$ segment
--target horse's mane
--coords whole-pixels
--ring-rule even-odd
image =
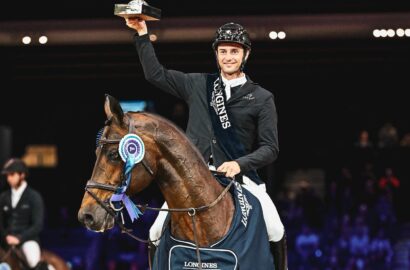
[[[145,123],[144,128],[152,132],[155,136],[155,140],[159,143],[165,146],[169,149],[173,149],[176,147],[188,146],[188,144],[199,160],[200,159],[206,167],[206,164],[203,159],[202,155],[194,144],[190,140],[182,129],[171,121],[157,114],[148,112],[126,112],[131,118],[135,119],[135,116],[143,115],[154,121],[149,123]],[[180,139],[179,143],[174,141]]]
[[[174,129],[179,132],[181,136],[186,137],[185,132],[178,126],[174,123],[168,119],[158,114],[150,112],[128,112],[128,114],[133,115],[144,115],[150,118],[157,120],[163,124],[166,125],[170,126]]]

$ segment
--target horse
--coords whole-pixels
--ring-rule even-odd
[[[79,221],[90,230],[98,232],[103,232],[112,228],[115,224],[119,224],[113,213],[116,209],[108,204],[114,191],[124,182],[123,168],[124,164],[119,153],[119,141],[128,134],[137,134],[145,144],[145,155],[142,160],[133,167],[127,195],[132,196],[142,191],[153,182],[157,184],[170,209],[169,218],[169,236],[184,243],[189,243],[196,248],[199,263],[184,262],[189,268],[195,265],[200,269],[208,265],[201,262],[200,257],[206,249],[225,239],[234,221],[239,220],[234,214],[238,208],[242,208],[242,214],[246,215],[252,207],[236,203],[232,194],[226,190],[231,190],[233,181],[223,186],[210,171],[202,156],[186,135],[181,130],[168,120],[157,115],[144,112],[123,112],[118,100],[106,94],[104,108],[107,119],[101,137],[99,145],[96,150],[96,160],[92,173],[91,179],[87,182],[86,189],[78,214]],[[267,236],[265,241],[260,246],[268,250],[255,250],[260,253],[269,253]],[[251,268],[256,269],[273,269],[273,262],[271,268]],[[235,183],[235,187],[240,189],[240,185]],[[260,233],[266,235],[266,226],[264,231]],[[243,244],[246,240],[237,240]],[[257,222],[265,226],[259,219]]]
[[[29,269],[25,260],[23,253],[19,250],[15,248],[11,247],[6,251],[0,248],[0,264],[5,263],[13,270],[27,270]],[[70,269],[65,260],[53,252],[46,249],[41,249],[41,261],[46,263],[49,267],[49,269],[62,270],[68,270]]]

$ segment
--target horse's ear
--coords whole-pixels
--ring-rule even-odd
[[[113,97],[107,94],[106,93],[105,105],[104,107],[106,115],[107,115],[107,119],[110,120],[114,117],[121,125],[123,121],[124,114],[119,102]]]

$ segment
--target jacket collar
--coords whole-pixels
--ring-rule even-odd
[[[21,197],[25,190],[26,190],[27,186],[27,182],[25,181],[23,181],[20,186],[16,189],[13,189],[12,187],[11,192],[12,196],[17,196]]]
[[[253,82],[247,74],[246,76],[247,80],[246,82],[239,90],[232,94],[231,98],[227,101],[227,104],[229,104],[235,101],[248,94],[253,90],[254,86],[256,83]]]
[[[11,202],[12,194],[12,190],[11,188],[7,190],[6,197],[6,201],[9,207],[13,206],[12,205],[12,200]],[[30,189],[30,188],[27,184],[27,187],[26,187],[21,195],[20,199],[17,205],[16,204],[16,209],[20,203],[24,197],[25,198],[27,196],[28,192]]]

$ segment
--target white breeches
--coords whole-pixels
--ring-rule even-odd
[[[247,177],[243,175],[243,180],[244,184],[242,186],[255,196],[259,201],[261,205],[266,226],[268,235],[269,241],[276,242],[280,241],[283,237],[284,233],[284,227],[282,223],[277,210],[273,202],[270,197],[267,193],[265,184],[258,185]]]
[[[160,211],[155,221],[151,227],[149,231],[149,239],[157,246],[159,245],[163,227],[168,213],[167,211]],[[168,209],[168,206],[166,202],[164,202],[163,206],[160,208],[164,209]]]
[[[261,205],[266,226],[268,235],[269,241],[276,242],[282,239],[284,232],[284,227],[282,223],[276,208],[273,202],[269,196],[266,192],[266,188],[265,184],[258,185],[251,180],[247,177],[243,175],[243,180],[244,184],[242,186],[254,195],[259,201]],[[160,238],[162,231],[168,212],[164,211],[160,211],[154,223],[151,227],[149,232],[151,241],[154,241]],[[166,201],[161,208],[167,209],[168,207]],[[159,244],[159,240],[153,244],[158,245]]]
[[[40,248],[39,244],[35,241],[28,241],[24,243],[23,244],[21,248],[21,249],[25,257],[30,268],[32,268],[36,267],[40,260],[41,254]]]

